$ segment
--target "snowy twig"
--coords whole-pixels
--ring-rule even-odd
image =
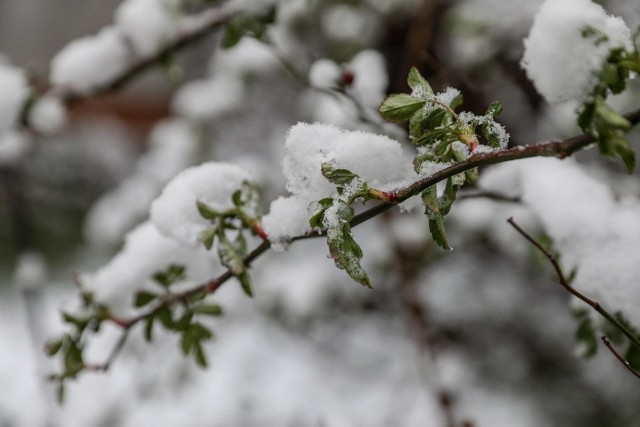
[[[598,302],[586,296],[572,286],[566,278],[563,271],[556,258],[535,239],[522,228],[516,222],[512,217],[506,221],[517,230],[521,235],[538,249],[549,261],[552,265],[556,273],[560,285],[568,291],[572,295],[579,299],[591,307],[614,326],[628,338],[632,344],[640,348],[640,342],[636,336],[625,327],[622,323]]]
[[[211,9],[201,13],[196,19],[196,23],[174,40],[167,44],[162,49],[150,56],[143,58],[136,62],[109,81],[94,88],[86,92],[79,93],[69,89],[63,92],[59,95],[64,104],[68,107],[91,98],[117,90],[121,88],[135,78],[170,55],[196,42],[213,31],[225,24],[237,12],[230,8],[221,7],[216,9]]]
[[[618,352],[610,341],[606,336],[602,336],[601,339],[610,352],[624,365],[626,369],[632,373],[636,378],[640,379],[640,373],[633,369],[628,361],[624,359],[624,357]]]
[[[583,134],[560,141],[543,143],[484,154],[477,154],[462,162],[453,165],[393,193],[393,198],[386,197],[386,201],[355,216],[351,222],[352,227],[359,225],[380,214],[431,186],[452,176],[480,166],[534,157],[548,157],[555,156],[563,158],[592,144],[595,140],[589,135]],[[228,271],[219,276],[199,286],[181,293],[172,294],[158,303],[155,307],[148,311],[130,319],[109,318],[109,320],[122,328],[125,335],[135,325],[144,320],[155,315],[161,309],[185,300],[194,295],[203,293],[207,295],[215,292],[225,283],[235,275]],[[624,333],[634,344],[640,347],[640,341],[598,303],[584,296],[570,286],[555,259],[529,235],[512,221],[512,225],[545,254],[554,265],[560,281],[565,288],[592,307]],[[271,245],[268,240],[265,240],[243,259],[244,265],[248,267],[253,261],[270,249]],[[326,236],[326,230],[319,230],[291,238],[291,242]],[[626,115],[627,119],[634,125],[640,122],[640,109]],[[114,358],[110,356],[107,363],[111,364]],[[120,350],[110,353],[117,355]]]

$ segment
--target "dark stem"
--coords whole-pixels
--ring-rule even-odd
[[[618,352],[610,341],[606,336],[602,336],[601,339],[604,344],[615,357],[624,365],[627,370],[633,374],[636,378],[640,379],[640,373],[633,369],[628,361],[624,359],[624,357]]]
[[[631,332],[617,319],[598,302],[589,298],[582,293],[571,286],[563,272],[556,258],[548,251],[536,240],[516,223],[512,217],[506,221],[517,230],[521,235],[538,249],[549,261],[552,265],[556,273],[560,285],[572,295],[576,297],[588,305],[607,320],[627,337],[636,347],[640,348],[640,342],[636,336]]]

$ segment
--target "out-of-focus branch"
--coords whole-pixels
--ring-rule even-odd
[[[194,18],[194,24],[192,25],[178,37],[166,45],[156,53],[150,56],[141,59],[136,62],[109,81],[83,93],[74,92],[73,90],[64,90],[59,95],[63,102],[69,107],[86,100],[104,94],[118,90],[133,80],[147,70],[169,56],[196,42],[223,25],[232,17],[236,14],[236,11],[227,7],[220,7],[215,9],[210,9],[203,12],[196,18]]]
[[[539,250],[549,261],[552,265],[556,273],[560,285],[572,295],[584,302],[606,319],[629,339],[632,344],[640,348],[640,342],[637,337],[597,301],[588,297],[576,289],[570,284],[565,275],[555,256],[543,247],[542,244],[535,239],[522,228],[516,222],[512,217],[506,221],[527,240]]]
[[[601,339],[610,352],[621,362],[623,366],[637,378],[640,379],[640,373],[633,369],[628,361],[624,359],[624,357],[618,352],[610,341],[606,336],[602,336]]]

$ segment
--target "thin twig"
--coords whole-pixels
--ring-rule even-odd
[[[516,223],[512,217],[506,221],[517,230],[521,235],[538,249],[551,263],[556,273],[560,285],[568,291],[572,295],[576,297],[588,305],[592,308],[612,324],[628,338],[636,347],[640,348],[640,342],[636,336],[631,332],[617,319],[597,301],[589,298],[569,284],[556,258],[548,251],[535,239]]]
[[[636,378],[640,379],[640,375],[630,364],[615,348],[608,338],[606,336],[602,336],[601,339],[605,345],[614,356],[624,365],[627,370],[633,374]]]

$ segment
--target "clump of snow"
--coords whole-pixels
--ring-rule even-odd
[[[187,169],[176,176],[165,188],[162,193],[153,203],[151,207],[151,220],[162,234],[184,244],[195,246],[200,243],[199,238],[200,234],[212,225],[199,215],[196,202],[201,201],[217,211],[224,211],[234,208],[231,198],[233,193],[241,188],[243,181],[251,181],[252,177],[248,172],[236,165],[227,163],[211,162]]]
[[[130,42],[138,55],[143,56],[151,55],[165,43],[177,34],[178,14],[177,7],[181,0],[127,0],[122,2],[114,14],[114,22]]]
[[[192,81],[182,86],[173,99],[173,109],[182,116],[197,121],[205,121],[235,110],[242,106],[245,95],[244,84],[237,78],[230,75],[220,75],[204,80]]]
[[[26,79],[22,70],[16,67],[9,65],[0,63],[0,130],[9,128],[17,122],[23,106],[30,92]]]
[[[435,98],[435,100],[445,105],[450,106],[451,102],[458,96],[460,95],[460,92],[457,88],[447,87],[444,92],[438,93]],[[415,89],[422,89],[420,85]]]
[[[61,129],[66,122],[66,109],[59,98],[51,96],[46,96],[37,100],[29,112],[29,123],[32,128],[38,132],[44,134],[51,134]]]
[[[263,219],[265,229],[272,242],[279,242],[300,234],[309,228],[308,221],[316,208],[316,202],[323,198],[337,195],[337,189],[321,174],[321,165],[326,162],[331,163],[334,167],[347,169],[357,174],[373,187],[386,190],[393,190],[406,180],[418,177],[411,166],[412,161],[403,151],[400,143],[385,136],[357,131],[349,131],[328,125],[300,123],[291,128],[285,142],[285,156],[283,160],[283,172],[287,181],[286,187],[292,197],[275,200],[272,205],[271,210]]]
[[[105,27],[96,36],[89,36],[72,41],[56,54],[51,63],[50,79],[53,84],[68,87],[79,92],[88,92],[96,86],[104,84],[124,71],[130,63],[130,56],[122,34],[118,28],[112,27]]]
[[[388,84],[388,78],[384,56],[379,51],[368,49],[360,52],[355,56],[344,66],[354,74],[353,90],[363,103],[368,106],[377,108],[384,99],[386,95],[386,91]]]
[[[597,83],[600,70],[607,59],[612,49],[619,48],[632,49],[631,32],[620,17],[609,16],[601,6],[589,0],[547,0],[542,6],[535,18],[530,34],[524,41],[525,49],[522,65],[538,90],[550,104],[575,99],[581,100],[588,96]]]
[[[577,267],[574,286],[588,296],[599,301],[612,312],[621,311],[636,327],[640,325],[640,313],[637,309],[637,303],[640,299],[640,288],[636,285],[640,272],[640,265],[637,258],[637,243],[640,239],[640,202],[636,199],[616,200],[611,190],[607,186],[590,176],[576,162],[551,159],[533,159],[498,166],[485,171],[478,184],[487,190],[505,191],[511,194],[520,193],[522,198],[539,218],[545,230],[552,238],[556,249],[561,253],[563,267],[567,273]]]
[[[127,315],[131,313],[131,304],[133,296],[136,290],[144,289],[160,291],[159,285],[155,284],[152,279],[153,274],[159,271],[163,271],[172,264],[182,265],[186,267],[186,278],[183,283],[176,283],[176,286],[186,286],[198,284],[213,276],[216,271],[223,268],[212,261],[211,254],[202,247],[188,247],[162,235],[152,223],[145,222],[129,233],[126,237],[124,247],[110,262],[94,273],[82,275],[80,279],[84,287],[93,293],[97,301],[108,305],[116,315]]]
[[[36,290],[43,287],[47,282],[48,267],[45,259],[40,253],[34,252],[27,252],[20,255],[14,272],[13,281],[18,288],[24,291],[29,291]]]
[[[328,59],[319,59],[313,63],[309,70],[309,81],[312,86],[322,89],[329,89],[337,87],[340,79],[341,69],[339,65],[333,61]]]
[[[213,74],[224,72],[239,74],[262,74],[269,70],[281,67],[276,57],[267,45],[251,37],[243,37],[232,49],[224,50],[217,50],[211,59],[209,66],[210,72]]]

